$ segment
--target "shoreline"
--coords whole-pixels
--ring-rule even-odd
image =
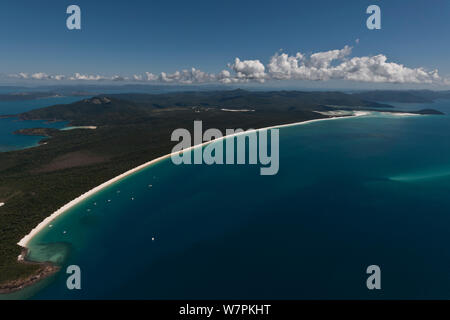
[[[371,113],[370,112],[360,111],[355,111],[353,115],[314,119],[293,123],[271,126],[257,129],[253,129],[246,131],[224,136],[211,141],[204,142],[190,147],[180,151],[170,153],[154,159],[127,171],[97,186],[74,199],[57,210],[43,220],[17,243],[21,247],[26,248],[30,241],[52,221],[73,207],[100,191],[129,176],[154,164],[178,154],[208,145],[213,142],[217,142],[229,138],[245,134],[266,130],[275,129],[308,124],[322,121],[343,119],[368,115]],[[21,254],[18,258],[19,262],[22,257]]]
[[[26,248],[24,248],[21,253],[18,260],[20,263],[38,265],[41,267],[35,273],[29,276],[24,279],[20,279],[9,281],[5,283],[0,286],[0,295],[6,295],[17,292],[42,280],[51,276],[56,273],[60,270],[60,266],[49,262],[38,262],[25,259],[27,255],[29,250]]]

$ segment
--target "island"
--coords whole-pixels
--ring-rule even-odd
[[[178,128],[193,129],[194,120],[202,120],[204,129],[216,128],[222,131],[233,128],[259,128],[341,116],[335,111],[377,111],[401,113],[390,105],[365,98],[373,95],[350,94],[339,92],[314,92],[288,91],[254,92],[238,89],[237,90],[178,92],[159,94],[139,94],[133,93],[98,95],[69,104],[46,107],[13,116],[26,120],[68,121],[73,130],[62,130],[43,128],[21,129],[14,133],[42,136],[45,143],[38,147],[2,153],[0,160],[0,203],[4,203],[0,211],[0,293],[8,293],[22,288],[57,271],[59,267],[46,263],[37,263],[27,260],[27,252],[17,244],[32,229],[52,213],[87,191],[144,163],[170,153],[174,144],[170,138],[172,131]],[[402,113],[428,114],[442,114],[435,110],[415,110]],[[82,127],[97,128],[83,131]]]

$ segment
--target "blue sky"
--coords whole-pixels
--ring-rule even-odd
[[[347,45],[352,47],[352,51],[345,59],[356,57],[370,57],[382,54],[390,61],[412,69],[421,67],[428,71],[438,68],[440,78],[450,78],[450,42],[447,37],[450,32],[450,0],[389,0],[347,0],[343,1],[329,0],[301,1],[232,0],[222,1],[213,0],[163,1],[43,0],[38,1],[2,0],[0,4],[0,74],[7,75],[25,73],[29,75],[36,73],[70,75],[75,73],[108,76],[118,75],[126,77],[147,72],[158,75],[162,72],[170,73],[194,67],[210,74],[216,74],[225,69],[235,73],[237,69],[226,67],[229,63],[234,64],[236,56],[242,61],[259,60],[266,68],[272,56],[282,48],[282,52],[294,57],[298,51],[307,56],[319,52],[342,49]],[[66,25],[66,8],[72,4],[80,5],[82,15],[82,30],[67,30]],[[382,30],[367,30],[365,9],[372,3],[381,7]],[[320,79],[320,83],[349,81],[340,79]],[[247,80],[253,81],[255,77],[251,76]],[[333,60],[333,65],[340,63]]]

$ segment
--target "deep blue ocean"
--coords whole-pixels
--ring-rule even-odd
[[[82,289],[71,291],[66,288],[67,275],[63,272],[19,293],[13,297],[43,299],[359,299],[450,299],[450,293],[450,119],[449,115],[403,117],[378,114],[363,117],[319,122],[280,129],[280,170],[276,176],[259,176],[259,165],[174,165],[169,158],[137,173],[98,193],[59,217],[30,243],[31,258],[59,262],[65,267],[74,264],[80,266],[82,273]],[[381,290],[369,291],[366,286],[366,267],[374,264],[381,267]],[[398,105],[400,109],[414,110],[430,107],[450,113],[450,101],[438,101],[430,105]]]
[[[47,127],[50,128],[63,128],[68,122],[60,122],[50,123],[43,121],[21,121],[16,118],[7,118],[5,119],[0,119],[0,152],[3,152],[37,146],[39,141],[44,137],[17,135],[13,134],[14,131],[25,128]],[[69,103],[83,99],[83,97],[75,96],[70,96],[68,97],[60,97],[46,98],[34,100],[22,101],[16,101],[10,102],[0,101],[0,115],[14,115],[31,110],[57,104],[64,104]]]

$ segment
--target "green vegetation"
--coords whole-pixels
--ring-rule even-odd
[[[170,152],[175,143],[170,141],[171,132],[178,127],[193,130],[193,120],[202,120],[204,129],[217,128],[223,131],[228,128],[258,128],[327,117],[316,112],[335,110],[336,105],[348,109],[380,109],[392,110],[391,106],[362,100],[358,96],[335,92],[249,92],[241,90],[231,91],[193,92],[152,95],[140,94],[125,94],[100,96],[66,105],[59,105],[35,110],[18,115],[23,119],[68,120],[72,125],[97,126],[95,130],[78,129],[65,131],[35,128],[17,133],[44,135],[50,136],[42,140],[48,143],[35,148],[2,153],[0,159],[0,202],[6,203],[0,210],[0,285],[19,279],[24,279],[41,270],[41,265],[17,263],[17,258],[22,249],[16,243],[41,221],[66,203],[94,187],[138,165]],[[250,109],[254,112],[228,112],[220,109]]]

